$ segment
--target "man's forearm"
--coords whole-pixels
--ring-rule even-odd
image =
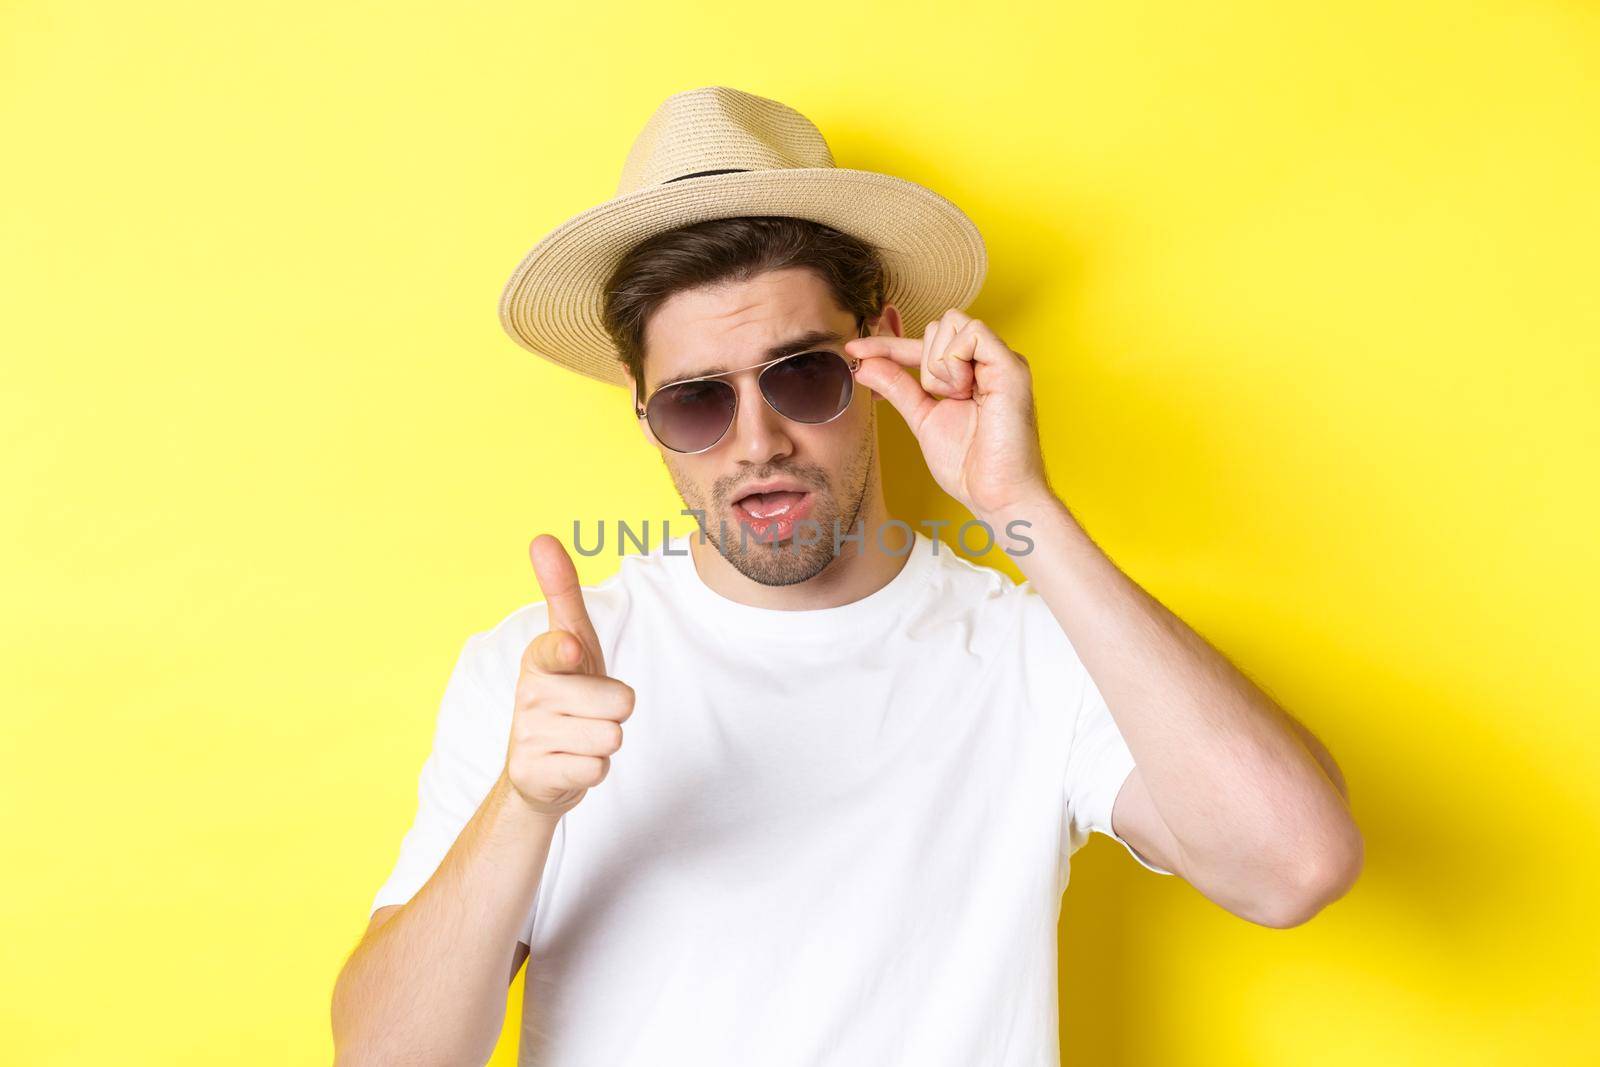
[[[504,1019],[508,981],[518,937],[535,896],[558,820],[529,809],[503,773],[426,884],[393,917],[373,931],[347,961],[336,983],[331,1013],[338,1065],[352,1067],[365,1064],[483,1064],[491,1055]]]
[[[1331,887],[1358,863],[1359,835],[1349,817],[1336,767],[1304,729],[1201,637],[1125,575],[1096,546],[1062,502],[1052,496],[1036,500],[1012,514],[984,517],[997,529],[1016,518],[1028,519],[1034,550],[1016,558],[1020,568],[1049,606],[1105,699],[1138,764],[1153,804],[1182,850],[1190,880],[1214,899],[1267,900],[1287,887]]]

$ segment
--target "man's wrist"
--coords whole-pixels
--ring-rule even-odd
[[[1021,521],[1026,523],[1028,527],[1036,527],[1064,517],[1070,519],[1070,513],[1063,502],[1046,486],[1037,491],[1008,504],[978,512],[975,516],[994,531],[997,537],[1005,532],[1010,523]]]
[[[499,795],[499,805],[502,811],[533,828],[553,830],[565,812],[552,813],[542,810],[531,803],[516,789],[507,772],[503,769],[493,788]]]

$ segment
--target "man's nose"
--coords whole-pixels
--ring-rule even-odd
[[[748,379],[738,385],[740,389],[735,424],[730,431],[734,453],[740,460],[760,464],[793,453],[793,442],[789,435],[787,421],[767,403],[756,381]]]

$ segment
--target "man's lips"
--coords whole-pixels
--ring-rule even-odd
[[[805,485],[791,479],[771,479],[763,481],[752,482],[744,485],[732,495],[731,499],[736,502],[751,494],[784,491],[803,493],[808,491]]]
[[[790,515],[810,495],[803,491],[788,491],[778,490],[769,492],[748,494],[737,500],[735,506],[753,518],[764,519],[773,519]]]
[[[736,499],[731,508],[737,522],[748,528],[761,540],[771,542],[783,541],[792,536],[796,523],[811,514],[815,494],[802,489],[776,489],[771,491],[752,493],[746,492]]]

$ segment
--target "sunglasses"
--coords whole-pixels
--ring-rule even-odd
[[[828,350],[793,353],[753,366],[671,382],[657,387],[643,403],[636,402],[636,417],[646,419],[657,441],[676,453],[695,454],[709,450],[721,441],[735,421],[739,393],[725,378],[748,371],[758,371],[758,385],[765,402],[781,416],[806,425],[822,425],[839,417],[849,406],[853,396],[854,374],[861,360]],[[865,320],[858,320],[858,336],[867,337]]]

